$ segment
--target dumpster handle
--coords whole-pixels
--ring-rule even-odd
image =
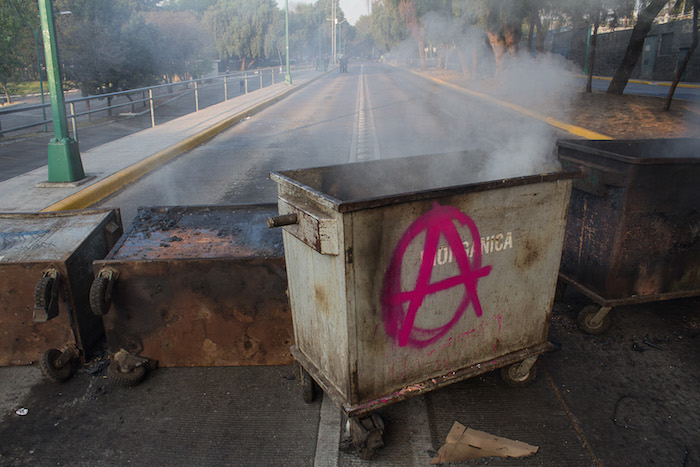
[[[288,214],[271,217],[267,217],[267,224],[269,228],[281,227],[282,226],[296,224],[298,223],[298,218],[296,213]]]

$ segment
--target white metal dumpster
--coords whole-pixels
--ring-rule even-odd
[[[508,179],[482,180],[472,169],[484,154],[458,153],[384,160],[272,173],[270,177],[278,183],[278,209],[284,228],[283,236],[295,340],[292,355],[352,420],[362,418],[377,408],[497,368],[504,368],[504,379],[515,386],[532,382],[536,357],[550,348],[547,335],[561,253],[573,173],[554,167],[541,173]],[[427,174],[436,166],[453,168],[433,177]]]

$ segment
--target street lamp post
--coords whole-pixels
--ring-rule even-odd
[[[52,117],[55,137],[48,143],[48,182],[71,182],[79,180],[85,177],[79,150],[78,142],[69,136],[65,108],[65,102],[62,85],[58,56],[54,17],[51,0],[38,0],[42,29],[48,82],[51,101]]]
[[[289,45],[289,23],[288,4],[288,0],[285,0],[285,29],[286,51],[286,62],[285,85],[292,85],[292,79],[290,71]]]
[[[43,121],[46,121],[46,109],[43,105],[45,104],[44,93],[43,88],[42,73],[40,56],[41,56],[39,44],[38,33],[29,20],[26,20],[34,36],[35,40],[36,50],[37,54],[38,70],[40,89],[42,108]],[[47,125],[48,124],[44,123],[44,131],[48,131]]]

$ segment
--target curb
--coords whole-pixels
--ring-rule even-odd
[[[208,128],[148,157],[97,182],[39,211],[46,212],[87,208],[119,190],[127,184],[134,182],[159,166],[198,146],[244,119],[267,108],[325,75],[325,73],[287,90],[278,95],[251,107]]]
[[[555,119],[532,111],[525,108],[499,99],[485,94],[462,87],[434,77],[429,76],[413,70],[407,70],[413,74],[451,88],[469,96],[474,97],[492,104],[500,106],[538,120],[543,122],[549,125],[585,139],[610,140],[615,139],[610,136],[595,132],[591,130],[566,123]]]

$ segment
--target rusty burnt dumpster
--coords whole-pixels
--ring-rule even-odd
[[[129,230],[105,258],[94,263],[95,276],[91,292],[92,311],[103,317],[108,350],[114,357],[107,370],[108,377],[117,385],[130,386],[139,383],[150,366],[173,367],[258,365],[278,365],[291,363],[292,324],[286,292],[286,279],[281,234],[265,227],[266,218],[276,213],[276,205],[260,205],[164,207],[141,208]]]
[[[480,153],[457,153],[392,159],[271,173],[278,186],[278,218],[269,220],[271,225],[282,225],[295,343],[291,352],[302,367],[304,400],[312,400],[315,383],[349,416],[351,436],[360,457],[370,457],[382,443],[383,424],[374,411],[380,407],[501,367],[504,380],[515,387],[529,384],[535,376],[535,360],[550,347],[547,336],[560,259],[566,213],[573,174],[552,166],[540,173],[502,179],[483,178],[479,170],[488,156]]]
[[[48,379],[59,382],[69,378],[76,364],[85,361],[98,346],[104,335],[102,320],[91,313],[89,303],[89,290],[93,275],[92,261],[106,255],[122,233],[121,220],[118,210],[81,210],[43,213],[0,213],[0,366],[25,365],[39,362],[42,372]]]
[[[560,271],[561,294],[569,284],[596,303],[580,310],[577,321],[583,331],[593,334],[603,333],[611,323],[609,312],[614,307],[638,303],[682,298],[700,295],[700,139],[694,138],[603,141],[562,140],[558,142],[559,157],[564,166],[582,169],[584,176],[574,181]]]

